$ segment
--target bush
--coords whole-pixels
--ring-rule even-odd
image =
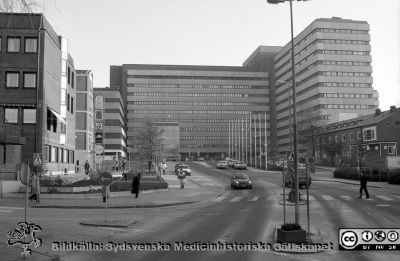
[[[338,168],[333,172],[333,176],[336,178],[350,179],[355,180],[359,180],[360,175],[358,169],[354,168],[345,167],[343,168]]]
[[[278,166],[270,164],[267,165],[267,170],[276,171],[282,171],[282,166]]]
[[[285,231],[293,231],[300,230],[302,229],[300,224],[294,223],[287,223],[282,225],[281,224],[281,229]]]
[[[389,184],[400,184],[400,171],[395,173],[390,173],[390,175],[388,179]]]

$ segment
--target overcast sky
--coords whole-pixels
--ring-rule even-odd
[[[109,65],[134,64],[138,63],[151,64],[221,65],[232,66],[240,66],[251,53],[260,45],[285,45],[290,39],[290,22],[289,3],[275,5],[267,4],[267,0],[52,0],[38,0],[42,5],[36,10],[43,12],[58,34],[68,38],[70,46],[69,51],[74,59],[76,69],[89,69],[93,71],[95,88],[109,86]],[[400,0],[311,0],[293,3],[294,21],[294,35],[298,34],[316,18],[329,18],[334,16],[350,19],[367,21],[370,25],[371,44],[372,50],[373,86],[379,93],[380,108],[386,110],[392,105],[400,106]]]

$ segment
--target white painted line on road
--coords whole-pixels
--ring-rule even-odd
[[[256,196],[251,199],[248,201],[257,201],[259,198],[259,196]]]
[[[352,199],[350,196],[344,195],[340,195],[340,199],[341,198],[348,201]]]
[[[218,197],[213,200],[215,202],[220,202],[226,198],[227,197]]]
[[[382,207],[389,207],[392,205],[386,204],[379,204],[375,206]]]
[[[4,210],[0,209],[0,213],[9,213],[14,211],[12,210]]]
[[[0,209],[9,209],[20,210],[25,208],[18,207],[14,207],[0,206]]]
[[[239,196],[241,197],[235,197],[230,200],[230,202],[236,202],[240,201],[243,197]]]
[[[391,198],[386,196],[380,195],[379,196],[375,196],[377,197],[384,200],[389,201],[393,201],[395,200]]]
[[[248,212],[252,210],[250,209],[244,209],[239,211],[243,212]]]
[[[314,201],[315,199],[316,198],[312,195],[309,195],[309,199],[310,201]],[[305,196],[305,199],[307,199],[307,196]]]
[[[328,195],[323,195],[321,196],[324,200],[328,200],[326,201],[331,200],[335,200],[332,196]]]
[[[268,196],[266,200],[271,201],[273,201],[277,199],[279,197],[276,195],[272,195]]]

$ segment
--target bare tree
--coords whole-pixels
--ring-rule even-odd
[[[136,151],[137,155],[139,156],[141,160],[147,160],[149,165],[149,173],[151,170],[151,165],[160,146],[163,140],[162,137],[163,131],[158,128],[157,124],[153,122],[148,118],[144,123],[144,129],[139,132],[135,138],[135,142],[137,150]]]
[[[33,0],[0,0],[0,12],[13,13],[33,13],[35,8],[40,7],[40,5],[37,1]]]

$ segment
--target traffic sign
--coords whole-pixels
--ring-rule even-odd
[[[35,153],[34,152],[33,157],[34,166],[42,165],[43,164],[42,157],[42,153]]]
[[[20,171],[20,180],[23,185],[27,185],[28,182],[29,184],[30,174],[30,169],[29,162],[24,161],[21,166]]]
[[[107,186],[111,184],[113,180],[112,174],[108,172],[103,172],[100,177],[100,183],[103,185]]]
[[[94,150],[97,155],[102,154],[104,151],[104,147],[100,144],[96,144]]]
[[[96,132],[95,135],[95,142],[100,143],[104,142],[103,141],[103,133],[101,132]]]
[[[97,164],[101,164],[103,161],[103,156],[101,155],[96,155],[95,158],[95,163]]]

